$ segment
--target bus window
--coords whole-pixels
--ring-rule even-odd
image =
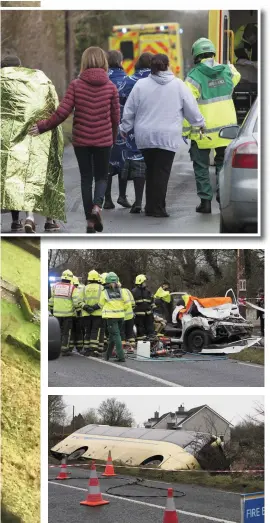
[[[120,49],[123,55],[124,60],[132,60],[134,59],[134,55],[133,42],[131,41],[122,41],[120,44]]]

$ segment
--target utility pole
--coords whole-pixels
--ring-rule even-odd
[[[72,11],[65,11],[65,58],[66,80],[66,88],[73,79],[74,69],[74,36],[72,18]]]
[[[75,408],[73,405],[73,412],[72,421],[73,433],[75,430]]]
[[[237,299],[246,298],[247,295],[246,292],[247,291],[246,286],[245,269],[244,250],[238,249],[237,250]],[[240,313],[245,319],[246,317],[246,307],[240,304],[239,309]]]

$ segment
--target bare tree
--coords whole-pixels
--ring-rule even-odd
[[[117,426],[130,427],[134,424],[134,419],[132,413],[128,409],[125,403],[119,401],[114,398],[110,398],[102,402],[98,409],[99,419],[101,424],[113,426]]]
[[[99,424],[99,419],[96,410],[92,408],[89,408],[82,414],[85,421],[85,425],[92,424]]]

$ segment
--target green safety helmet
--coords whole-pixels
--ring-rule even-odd
[[[100,281],[100,277],[99,273],[95,270],[91,270],[88,274],[87,279],[87,281],[95,281],[99,282]]]
[[[71,282],[73,278],[73,274],[72,271],[71,271],[67,269],[68,270],[63,271],[62,276],[61,274],[61,279],[63,280],[67,280]]]
[[[214,45],[212,41],[206,38],[200,38],[194,42],[192,46],[192,56],[195,58],[205,53],[212,53],[216,56],[216,50]]]
[[[138,285],[140,285],[145,282],[147,278],[146,277],[145,275],[141,274],[137,276],[135,280],[135,284]]]
[[[101,283],[104,285],[106,282],[106,278],[108,273],[105,272],[100,275]]]
[[[73,281],[72,279],[73,285],[79,286],[79,280],[77,276],[73,276]]]
[[[117,275],[113,272],[108,272],[110,273],[107,273],[105,281],[107,284],[112,283],[118,283],[119,279]]]

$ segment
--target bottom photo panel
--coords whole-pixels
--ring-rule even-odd
[[[182,395],[178,394],[92,395],[76,395],[72,396],[50,395],[48,399],[48,439],[49,443],[48,476],[49,523],[197,523],[237,523],[264,522],[264,397],[257,395]]]

